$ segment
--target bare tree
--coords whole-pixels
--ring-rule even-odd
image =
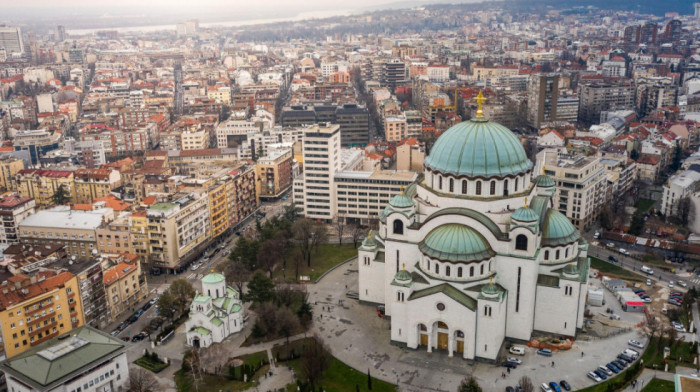
[[[338,241],[339,245],[342,245],[343,235],[344,232],[346,227],[346,221],[345,214],[338,214],[337,218],[336,219],[334,227],[338,236]]]
[[[294,240],[297,245],[302,255],[303,259],[307,261],[307,266],[310,266],[310,257],[313,243],[314,229],[314,225],[312,221],[306,218],[302,218],[294,222],[292,229],[294,236]]]
[[[327,242],[328,238],[328,233],[327,226],[322,223],[316,223],[313,228],[312,239],[312,245],[313,249],[317,252],[320,244]]]
[[[528,376],[524,376],[520,378],[519,383],[522,392],[534,392],[535,390],[534,384]]]
[[[283,261],[286,247],[286,240],[282,232],[278,232],[274,237],[263,242],[259,249],[259,252],[257,256],[257,264],[268,272],[271,279],[276,265]]]
[[[251,273],[242,262],[238,261],[233,261],[229,260],[221,263],[217,266],[218,270],[225,276],[227,282],[235,285],[236,288],[241,296],[243,295],[243,287],[245,283],[249,280]]]
[[[128,392],[153,392],[159,390],[159,385],[154,376],[148,371],[144,369],[138,368],[137,369],[130,371],[129,374],[127,389]]]
[[[351,234],[353,242],[355,248],[357,248],[359,242],[361,237],[366,234],[366,228],[365,228],[359,224],[356,223],[351,226]]]
[[[302,373],[313,388],[323,372],[327,369],[331,362],[332,358],[328,349],[322,344],[319,336],[314,336],[314,338],[307,341],[304,346],[301,358]]]
[[[276,316],[276,322],[279,333],[285,337],[288,345],[289,343],[289,338],[295,331],[299,330],[300,326],[299,318],[287,307],[282,307],[277,310]]]

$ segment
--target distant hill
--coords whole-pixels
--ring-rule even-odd
[[[546,7],[551,7],[556,9],[569,8],[592,6],[602,9],[629,11],[635,11],[641,13],[649,13],[662,16],[667,12],[677,12],[682,15],[694,14],[693,0],[666,0],[662,1],[654,0],[647,0],[643,1],[635,0],[535,0],[507,0],[506,2],[523,10],[542,9]]]

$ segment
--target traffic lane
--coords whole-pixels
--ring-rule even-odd
[[[596,257],[608,263],[608,259],[611,255],[616,257],[620,261],[611,264],[617,265],[634,272],[639,272],[643,275],[646,275],[649,279],[665,281],[675,281],[679,279],[678,275],[658,269],[654,271],[654,275],[648,275],[639,270],[644,263],[635,259],[629,257],[616,252],[611,251],[605,248],[591,246],[589,249],[589,255]],[[693,282],[685,282],[690,285]]]

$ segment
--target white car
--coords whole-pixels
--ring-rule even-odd
[[[652,302],[651,298],[644,298],[640,300],[644,303],[652,303]]]
[[[636,340],[632,339],[631,338],[628,342],[628,344],[634,347],[636,347],[642,349],[644,348],[644,345],[640,342]]]
[[[613,374],[613,372],[605,366],[603,365],[602,365],[597,369],[609,376],[612,376]]]
[[[192,272],[193,271],[197,270],[200,266],[200,264],[195,263],[197,264],[193,264],[191,268]]]
[[[595,239],[599,239],[600,237],[600,232],[595,232],[594,236],[592,237]]]
[[[685,333],[686,331],[686,329],[681,325],[674,325],[674,329],[679,332]]]
[[[547,383],[542,383],[541,386],[541,390],[544,392],[552,392],[552,390]]]
[[[685,288],[686,286],[687,288],[687,283],[683,281],[679,281],[676,283],[680,286]]]
[[[624,248],[620,248],[619,250],[619,254],[620,252],[621,254],[629,256],[629,252],[625,249]]]
[[[588,372],[587,376],[597,382],[601,382],[602,380],[596,373],[592,372]]]
[[[674,287],[674,283],[673,281],[669,281],[668,286],[669,288],[673,288]]]
[[[507,357],[507,362],[508,362],[514,363],[520,365],[522,364],[522,360],[519,359],[514,357]]]
[[[509,349],[509,353],[516,355],[525,355],[525,350],[523,347],[517,346],[513,346]]]
[[[647,279],[646,281],[646,285],[649,286],[651,286],[652,283],[650,279]]]

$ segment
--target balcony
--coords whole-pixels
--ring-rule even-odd
[[[46,302],[35,309],[32,309],[25,311],[25,316],[28,317],[34,314],[43,309],[45,309],[54,304],[53,303],[52,301],[51,301],[47,301],[49,302]]]
[[[29,332],[29,336],[32,337],[36,336],[37,334],[42,333],[49,330],[53,327],[56,326],[57,323],[55,322],[56,321],[48,323],[46,326],[44,326],[38,329],[36,329],[31,332]]]
[[[50,334],[43,337],[44,338],[37,339],[33,342],[30,343],[30,346],[34,347],[55,337],[59,335],[59,331],[57,331]]]

